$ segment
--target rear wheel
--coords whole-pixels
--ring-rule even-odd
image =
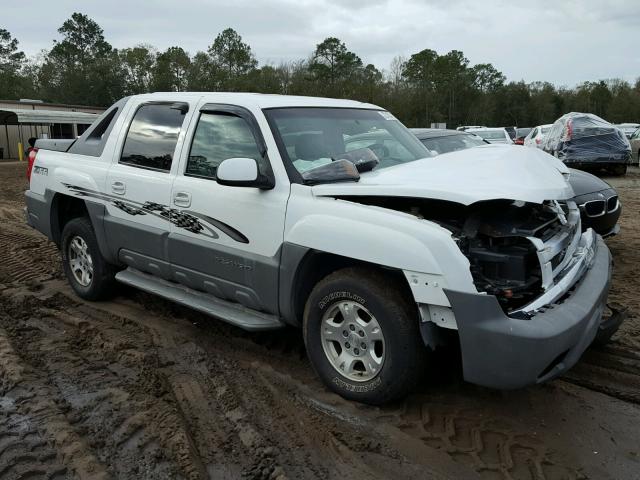
[[[422,377],[424,370],[426,350],[420,336],[418,314],[415,307],[399,287],[378,271],[365,268],[346,268],[331,274],[317,284],[310,295],[306,304],[304,316],[304,338],[311,363],[323,382],[332,390],[345,398],[371,404],[382,404],[401,397],[410,392]]]
[[[89,300],[95,300],[107,298],[112,294],[115,286],[115,278],[116,269],[105,261],[100,252],[93,228],[89,220],[85,217],[71,219],[64,227],[62,232],[61,251],[64,271],[70,284],[79,297]]]

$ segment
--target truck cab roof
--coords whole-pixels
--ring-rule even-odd
[[[203,99],[212,103],[228,103],[244,105],[253,105],[261,109],[285,107],[322,107],[345,108],[360,108],[381,110],[378,106],[371,104],[350,100],[303,96],[284,95],[238,92],[156,92],[148,94],[136,95],[135,98],[146,99],[150,101],[162,99],[165,100],[169,96],[177,101],[182,100],[188,100]]]

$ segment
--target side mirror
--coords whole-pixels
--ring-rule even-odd
[[[273,179],[259,173],[258,166],[256,160],[249,158],[229,158],[221,162],[217,168],[216,173],[216,179],[219,184],[228,186],[247,187],[251,187],[263,189],[270,189],[274,187],[275,183]]]

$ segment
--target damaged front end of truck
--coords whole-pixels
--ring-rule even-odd
[[[623,319],[615,315],[606,322],[602,322],[610,280],[611,258],[608,248],[593,230],[581,231],[579,207],[572,201],[547,200],[539,204],[516,200],[488,200],[466,205],[449,201],[418,198],[374,196],[340,197],[345,200],[406,213],[436,224],[449,231],[460,251],[469,260],[469,269],[477,292],[462,291],[450,284],[445,290],[459,335],[465,379],[473,383],[503,389],[517,388],[551,379],[571,367],[602,330],[609,330],[613,321],[618,323]]]

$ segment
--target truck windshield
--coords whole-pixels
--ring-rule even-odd
[[[367,148],[379,159],[375,169],[384,168],[433,156],[414,135],[387,111],[362,109],[313,107],[311,108],[284,108],[268,109],[264,111],[271,125],[275,137],[280,140],[280,147],[283,160],[291,163],[303,178],[313,170],[327,165],[342,158],[348,153]]]

